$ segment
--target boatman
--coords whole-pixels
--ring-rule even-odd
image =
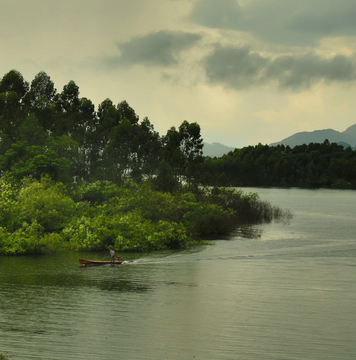
[[[111,257],[110,261],[114,262],[115,261],[115,257],[116,255],[114,250],[110,249],[110,253]]]

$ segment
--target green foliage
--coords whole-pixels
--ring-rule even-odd
[[[313,143],[297,146],[292,149],[283,145],[273,146],[263,145],[251,146],[236,150],[218,159],[208,158],[205,162],[206,172],[211,176],[205,176],[204,180],[207,185],[222,185],[229,183],[235,186],[288,186],[313,187],[356,188],[356,152],[350,148],[344,149],[342,145],[337,145],[326,140],[321,144]]]
[[[69,81],[58,94],[48,74],[39,72],[29,86],[19,71],[12,70],[0,80],[0,254],[11,255],[47,252],[66,248],[96,250],[112,247],[119,251],[145,251],[182,248],[199,243],[202,236],[230,233],[242,221],[266,221],[265,208],[256,196],[216,189],[204,192],[200,188],[201,178],[210,179],[216,176],[219,185],[231,184],[231,171],[236,164],[227,159],[228,166],[215,162],[204,162],[202,155],[203,142],[199,124],[183,121],[178,129],[171,127],[165,136],[160,137],[147,117],[139,123],[139,117],[125,100],[115,106],[109,98],[100,103],[97,111],[89,99],[80,97],[79,88],[74,81]],[[247,177],[261,175],[255,169],[270,169],[284,175],[283,182],[288,182],[290,158],[279,158],[276,153],[269,157],[269,147],[258,147],[255,158],[247,151],[242,151],[246,158],[236,160]],[[354,176],[353,170],[346,171],[345,167],[353,167],[355,161],[351,157],[345,160],[337,158],[329,165],[329,176],[322,181],[346,186],[335,177],[341,171],[347,182]],[[300,157],[311,180],[318,179],[319,163],[323,158],[323,151],[314,148],[312,154]],[[269,179],[269,174],[262,174],[261,179]]]
[[[10,181],[6,180],[5,178],[1,178],[0,181],[0,223],[2,226],[6,226],[12,218],[12,213],[13,209],[16,204],[16,199],[18,190],[12,185]]]
[[[71,215],[74,205],[74,201],[64,194],[60,184],[54,184],[47,178],[42,178],[41,182],[33,181],[34,182],[24,181],[23,186],[18,193],[16,203],[13,207],[13,212],[10,228],[16,229],[20,227],[23,222],[31,223],[36,221],[43,229],[46,232],[57,232],[63,229]]]
[[[63,239],[67,241],[70,248],[92,250],[105,249],[114,246],[116,250],[123,251],[142,251],[159,250],[184,247],[189,240],[183,225],[161,220],[156,223],[144,218],[138,211],[136,211],[111,214],[101,214],[92,218],[88,216],[83,216],[72,221],[68,227],[63,230]]]
[[[72,198],[77,202],[88,202],[91,206],[104,204],[103,203],[107,200],[120,195],[126,188],[130,188],[129,181],[124,185],[121,188],[112,183],[108,181],[97,181],[92,183],[88,183],[81,181],[73,186],[72,191]],[[132,184],[134,188],[137,185]]]
[[[41,253],[59,250],[63,248],[63,242],[61,236],[55,233],[43,233],[43,227],[35,220],[30,224],[24,222],[20,228],[13,232],[6,232],[5,228],[0,228],[0,254],[5,255],[19,255],[33,253]]]
[[[202,154],[203,143],[199,124],[183,121],[178,130],[173,127],[161,138],[146,116],[140,123],[136,112],[124,99],[116,107],[110,99],[106,99],[98,106],[98,111],[89,99],[80,97],[79,87],[71,80],[63,88],[62,92],[58,93],[48,75],[42,71],[35,76],[30,86],[18,71],[12,70],[0,80],[0,173],[8,172],[19,181],[24,177],[40,179],[43,174],[47,174],[54,180],[68,183],[82,179],[92,182],[99,180],[107,180],[120,184],[129,177],[138,182],[144,179],[152,179],[159,173],[168,172],[159,165],[163,159],[171,166],[175,180],[171,177],[169,186],[163,191],[176,191],[175,183],[197,184],[202,174],[203,159]],[[158,188],[163,188],[161,183]]]
[[[28,146],[27,142],[17,142],[12,144],[10,149],[3,156],[0,163],[0,169],[19,181],[25,176],[29,178],[40,179],[42,175],[47,174],[54,180],[69,182],[71,181],[69,169],[70,169],[70,162],[67,160],[61,157],[52,149],[38,145],[34,145]]]
[[[200,201],[219,205],[222,209],[232,211],[232,218],[234,222],[231,228],[236,228],[238,224],[248,224],[270,222],[273,220],[278,221],[286,221],[292,217],[289,211],[284,211],[266,201],[261,201],[257,193],[245,193],[241,190],[236,190],[232,188],[215,187],[210,190],[207,190]]]
[[[154,183],[157,190],[165,192],[172,192],[178,188],[179,183],[177,179],[174,175],[173,169],[172,168],[168,162],[164,160],[162,160],[157,170],[157,176],[154,180]]]
[[[216,204],[212,204],[194,203],[192,202],[188,204],[187,209],[183,217],[184,223],[189,233],[194,237],[198,237],[222,234],[228,234],[231,230],[233,226],[233,212],[230,208],[225,210],[220,206]]]
[[[265,217],[264,207],[259,200],[257,194],[245,194],[222,188],[211,189],[195,194],[189,192],[164,193],[153,190],[147,182],[139,185],[128,179],[121,187],[106,181],[89,184],[82,182],[69,189],[62,184],[51,181],[47,176],[40,181],[26,179],[17,187],[12,185],[5,179],[1,179],[0,214],[1,223],[0,234],[0,254],[13,255],[45,252],[68,248],[78,250],[96,250],[114,248],[118,251],[146,251],[183,248],[200,242],[200,238],[213,235],[228,234],[240,224],[248,221],[270,221],[277,214],[270,214],[269,218]]]
[[[74,201],[64,194],[61,184],[54,184],[47,178],[43,178],[41,182],[35,181],[25,180],[19,189],[14,187],[4,179],[0,180],[1,193],[0,200],[1,218],[0,249],[0,253],[8,255],[31,253],[38,253],[60,249],[63,244],[61,236],[59,234],[68,222],[70,217],[73,213],[74,207]]]

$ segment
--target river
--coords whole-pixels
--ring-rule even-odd
[[[42,256],[0,257],[0,353],[9,352],[11,359],[61,359],[65,360],[114,359],[234,359],[356,359],[356,233],[355,228],[356,192],[347,190],[323,190],[244,188],[248,192],[258,192],[261,198],[292,212],[294,218],[288,223],[276,223],[253,226],[250,231],[238,233],[230,239],[217,240],[212,245],[181,251],[146,254],[121,254],[125,262],[118,266],[83,267],[78,263],[77,258],[109,259],[109,253],[65,252]]]

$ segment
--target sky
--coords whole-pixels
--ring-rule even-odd
[[[30,84],[39,71],[45,71],[53,81],[58,92],[72,79],[79,86],[80,96],[88,98],[97,106],[108,97],[115,105],[125,99],[141,118],[147,117],[162,136],[174,125],[177,129],[184,120],[200,124],[203,141],[210,143],[219,142],[228,146],[240,148],[245,146],[277,142],[298,132],[328,129],[343,131],[356,122],[356,0],[115,0],[2,0],[0,16],[0,78],[12,69],[18,70]]]

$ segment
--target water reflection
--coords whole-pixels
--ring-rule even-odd
[[[262,229],[258,227],[249,225],[244,225],[246,226],[242,226],[236,229],[235,230],[232,235],[235,237],[238,237],[250,239],[256,239],[261,237],[262,233]]]
[[[94,267],[86,267],[79,264],[76,260],[77,256],[73,257],[70,253],[61,253],[51,256],[28,256],[13,258],[2,257],[0,271],[0,284],[11,284],[14,292],[19,288],[24,289],[24,285],[28,288],[27,296],[45,291],[46,287],[53,289],[58,288],[73,289],[82,287],[97,288],[101,290],[124,292],[142,292],[150,290],[149,286],[132,281],[128,277],[128,269],[122,269],[126,265],[106,265]],[[31,287],[37,290],[31,291]]]

